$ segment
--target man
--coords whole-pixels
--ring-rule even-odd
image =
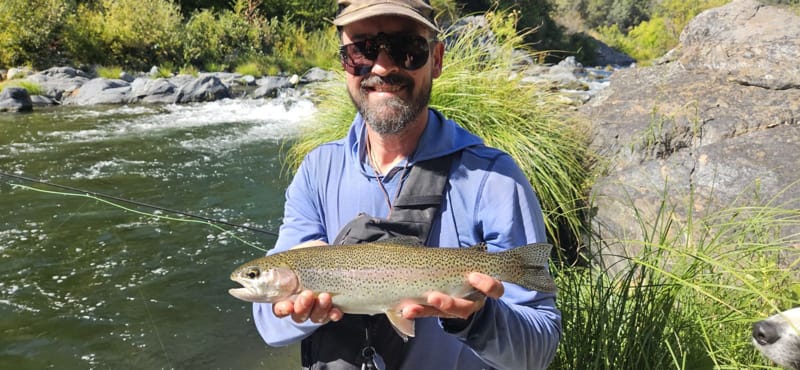
[[[507,154],[483,145],[482,141],[428,106],[433,79],[441,75],[444,45],[436,39],[438,31],[426,0],[338,0],[339,10],[334,22],[340,30],[342,64],[346,72],[346,87],[358,111],[346,138],[317,147],[304,160],[286,192],[285,217],[273,254],[293,247],[331,244],[352,219],[367,216],[391,219],[394,202],[417,164],[453,156],[443,198],[433,219],[425,246],[465,247],[485,242],[490,253],[546,240],[542,213],[537,199],[523,173]],[[427,296],[428,305],[409,304],[401,308],[403,318],[416,319],[416,336],[407,343],[391,342],[396,335],[391,331],[349,330],[355,324],[339,325],[350,317],[333,307],[330,293],[305,291],[292,300],[254,306],[255,323],[268,345],[283,346],[303,340],[303,366],[309,368],[359,368],[344,341],[367,342],[359,358],[370,360],[373,347],[379,352],[374,362],[388,368],[419,369],[544,369],[554,356],[561,333],[560,313],[555,307],[555,295],[529,290],[474,272],[469,277],[470,285],[489,298],[473,300],[433,292]],[[385,339],[391,344],[371,345]]]

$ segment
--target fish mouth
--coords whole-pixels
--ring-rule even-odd
[[[255,289],[248,287],[243,287],[239,288],[232,288],[228,290],[228,293],[234,297],[244,301],[256,303],[271,303],[268,297],[258,293]]]
[[[249,284],[246,280],[236,277],[231,277],[231,281],[232,280],[242,285],[242,287],[229,289],[228,293],[234,297],[244,301],[252,302],[256,302],[267,303],[262,295],[258,294],[257,290]]]

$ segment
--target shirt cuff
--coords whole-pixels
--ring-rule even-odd
[[[480,321],[487,309],[487,305],[494,304],[493,299],[487,298],[483,307],[478,311],[474,313],[467,319],[453,318],[440,318],[439,322],[444,331],[462,339],[466,339],[470,331],[475,325],[475,323]]]

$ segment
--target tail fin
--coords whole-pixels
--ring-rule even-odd
[[[520,285],[526,288],[542,292],[553,293],[558,290],[553,279],[548,270],[548,262],[552,245],[544,243],[534,243],[514,248],[508,252],[516,256],[521,259],[524,272]]]

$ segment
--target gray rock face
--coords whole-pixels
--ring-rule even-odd
[[[131,85],[123,80],[113,79],[98,78],[88,81],[63,100],[63,104],[68,105],[84,105],[107,104],[121,104],[131,101]]]
[[[177,86],[168,80],[163,78],[154,79],[146,78],[136,78],[131,84],[131,97],[136,101],[146,103],[159,103],[168,104],[175,103],[177,96]]]
[[[204,102],[213,101],[225,98],[231,98],[230,89],[218,78],[214,76],[203,76],[199,78],[190,78],[187,83],[176,83],[179,87],[178,96],[176,102],[179,103]]]
[[[91,77],[83,71],[70,67],[55,67],[36,73],[26,78],[26,79],[39,85],[44,91],[44,95],[48,96],[56,101],[61,101],[65,94],[69,94],[81,87],[85,83],[89,81]]]
[[[293,86],[288,77],[278,76],[266,76],[257,80],[256,83],[259,87],[254,90],[251,95],[254,98],[271,97],[275,97],[280,89],[284,89]]]
[[[665,196],[674,208],[673,219],[680,221],[694,211],[695,216],[713,214],[716,210],[734,205],[773,203],[791,209],[800,209],[800,63],[800,17],[780,9],[761,5],[751,0],[736,0],[723,7],[700,14],[688,25],[681,37],[681,45],[670,54],[670,62],[652,67],[623,70],[612,75],[610,86],[595,99],[578,109],[593,123],[592,148],[610,161],[606,174],[592,189],[594,214],[593,227],[610,254],[624,255],[636,252],[643,238],[639,221],[653,222]],[[783,229],[784,236],[800,231]]]
[[[710,10],[699,15],[687,26],[680,38],[681,46],[678,50],[678,61],[687,68],[712,70],[725,75],[732,81],[744,85],[758,86],[770,89],[781,89],[800,88],[800,23],[797,15],[776,7],[765,6],[754,0],[738,0],[727,6]]]

